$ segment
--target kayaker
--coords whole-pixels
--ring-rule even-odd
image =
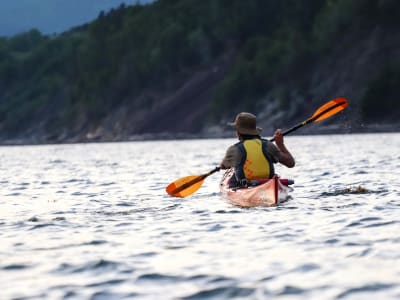
[[[241,112],[236,117],[234,122],[227,124],[236,129],[236,134],[239,140],[239,142],[229,147],[220,165],[221,169],[235,168],[235,177],[233,175],[229,186],[241,186],[246,185],[250,182],[254,183],[258,180],[272,178],[275,173],[273,164],[278,162],[290,168],[295,167],[295,160],[285,145],[282,132],[279,128],[274,134],[275,144],[265,139],[262,139],[260,135],[262,129],[257,126],[256,116],[247,112]]]

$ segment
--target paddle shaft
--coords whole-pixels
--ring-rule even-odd
[[[284,136],[304,126],[312,122],[313,121],[311,118],[304,121],[283,132],[282,135]],[[272,142],[276,139],[274,138],[270,139],[270,141]]]
[[[328,113],[328,112],[333,110],[337,108],[338,107],[343,105],[343,103],[338,103],[321,112],[316,115],[314,115],[310,118],[298,124],[287,130],[282,133],[283,136],[288,134],[308,124],[313,122],[319,118],[323,115]],[[276,139],[274,138],[273,138],[269,140],[272,142]]]

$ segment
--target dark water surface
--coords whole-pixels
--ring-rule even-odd
[[[303,136],[287,137],[286,142],[296,158],[297,165],[295,169],[276,168],[282,176],[295,179],[293,198],[279,207],[243,209],[232,206],[221,199],[218,190],[219,174],[211,175],[197,193],[187,199],[172,199],[164,193],[165,186],[177,178],[209,171],[220,161],[226,149],[234,140],[207,140],[68,145],[0,147],[0,299],[323,299],[400,299],[400,134],[365,134],[358,135]]]

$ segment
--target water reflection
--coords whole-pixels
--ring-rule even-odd
[[[241,209],[224,202],[217,191],[221,173],[208,177],[201,188],[189,198],[179,199],[169,197],[164,191],[166,185],[180,177],[207,172],[216,166],[233,139],[46,146],[0,147],[1,166],[0,191],[0,218],[2,243],[0,254],[0,299],[23,298],[78,298],[202,299],[222,299],[241,298],[258,299],[280,297],[291,299],[361,299],[373,295],[380,299],[394,299],[400,295],[398,238],[400,197],[398,149],[400,145],[400,134],[367,135],[291,136],[285,140],[296,158],[297,166],[293,169],[278,167],[278,174],[295,180],[293,199],[277,207]]]

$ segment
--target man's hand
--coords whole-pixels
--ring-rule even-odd
[[[279,129],[278,128],[275,132],[274,137],[276,146],[279,148],[280,152],[279,162],[285,165],[290,168],[294,167],[295,165],[295,161],[293,157],[286,147],[284,143],[283,132]]]
[[[281,129],[277,129],[274,134],[275,144],[276,142],[276,144],[279,148],[284,147],[284,141],[283,134]]]

